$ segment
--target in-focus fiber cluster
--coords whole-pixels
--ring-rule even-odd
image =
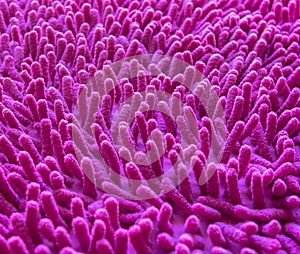
[[[161,254],[165,253],[188,254],[212,253],[217,254],[241,253],[300,254],[300,28],[300,0],[85,0],[0,0],[0,254],[96,253],[103,254]],[[154,71],[176,74],[181,67],[171,62],[156,62],[160,55],[185,62],[203,75],[205,79],[194,92],[187,89],[185,84],[194,81],[196,74],[189,68],[180,75],[147,76],[134,58],[139,55],[146,56]],[[219,162],[207,164],[216,129],[226,137]],[[110,178],[110,171],[147,184],[132,184],[128,187],[140,198],[133,200],[118,177]],[[89,85],[95,76],[106,96],[100,96],[90,91]],[[81,131],[77,124],[90,128],[96,140],[83,142],[86,133]],[[114,73],[110,66],[130,57],[134,59]],[[171,95],[168,103],[158,103],[158,95],[161,91]],[[97,151],[107,166],[99,168],[93,156]],[[116,144],[113,138],[113,130],[118,130],[123,145]],[[118,116],[122,119],[115,126],[114,119],[119,106],[127,102]],[[173,168],[176,178],[157,178]],[[184,148],[183,137],[200,140]],[[80,121],[74,121],[76,105],[79,105]],[[199,98],[206,99],[212,118]],[[117,78],[127,73],[133,78],[123,78],[116,84]],[[217,94],[217,100],[207,100],[212,92]],[[170,116],[154,110],[156,104]],[[106,78],[103,71],[110,72],[112,78]],[[223,119],[227,124],[223,127],[218,120]],[[85,126],[92,118],[93,126]],[[199,183],[202,174],[204,180]],[[155,179],[147,185],[149,179]]]

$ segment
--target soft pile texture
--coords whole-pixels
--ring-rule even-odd
[[[215,254],[300,253],[300,99],[300,4],[298,0],[140,0],[75,0],[36,0],[32,1],[0,0],[0,250],[1,254],[53,253],[68,254],[74,253],[127,254],[170,253],[187,254],[211,253]],[[205,168],[210,148],[210,139],[213,135],[212,124],[198,99],[179,82],[163,76],[124,80],[104,98],[99,107],[94,125],[96,140],[94,144],[82,144],[92,151],[100,151],[108,166],[116,172],[135,179],[148,179],[163,173],[181,156],[182,144],[173,121],[156,112],[151,112],[151,104],[155,103],[155,91],[166,91],[183,103],[183,115],[175,120],[186,129],[200,135],[200,142],[195,151],[187,149],[182,153],[194,163],[189,175],[176,187],[167,178],[160,184],[163,194],[147,200],[132,200],[123,193],[122,184],[98,174],[90,156],[78,161],[77,147],[72,140],[73,131],[80,135],[75,126],[73,112],[80,92],[87,93],[86,85],[102,69],[127,57],[146,54],[163,55],[177,58],[193,66],[205,76],[218,96],[217,106],[224,107],[226,141],[221,161],[209,167],[215,173],[202,185],[197,184],[199,177]],[[134,122],[119,126],[125,139],[139,151],[134,159],[147,160],[143,155],[145,150],[152,148],[163,152],[163,157],[147,166],[123,160],[118,153],[130,156],[130,151],[116,146],[111,138],[111,126],[116,108],[129,97],[133,97],[131,111],[135,118]],[[151,193],[151,186],[131,186],[140,197]],[[145,90],[149,95],[140,106],[149,109],[147,114],[134,104]],[[91,112],[93,104],[83,99],[81,116]],[[183,162],[177,166],[178,178],[189,170]],[[138,77],[139,69],[132,63],[127,71]],[[110,193],[105,193],[95,185],[93,179],[106,186]],[[190,125],[185,114],[194,114],[196,126]],[[103,88],[111,87],[112,80],[103,78]],[[171,114],[176,117],[176,104],[169,103]],[[189,79],[187,72],[182,81]],[[171,64],[161,68],[169,69]],[[151,140],[151,133],[157,139]]]

